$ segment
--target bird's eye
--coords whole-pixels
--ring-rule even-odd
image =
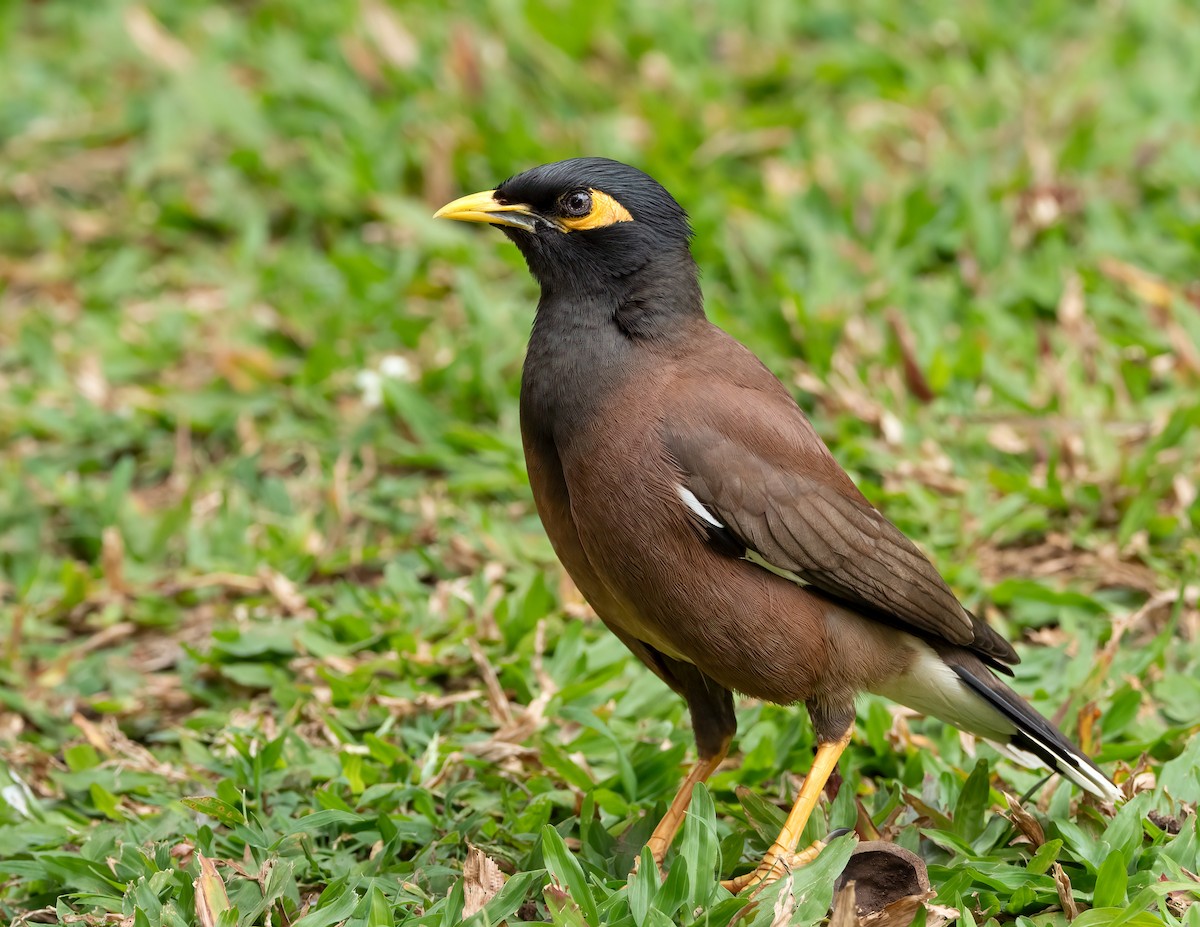
[[[561,212],[564,216],[572,218],[579,218],[587,216],[592,211],[592,194],[586,190],[577,190],[566,194],[560,199],[559,204]]]

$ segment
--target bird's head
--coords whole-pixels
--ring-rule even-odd
[[[517,245],[544,291],[596,294],[609,292],[621,298],[646,284],[646,277],[696,276],[689,250],[691,231],[685,212],[663,186],[642,171],[614,160],[588,157],[571,159],[539,166],[506,180],[495,189],[463,197],[440,208],[435,217],[493,224],[501,228]]]

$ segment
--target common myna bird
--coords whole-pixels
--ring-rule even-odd
[[[736,730],[733,692],[781,704],[806,703],[819,743],[814,762],[784,827],[756,871],[731,886],[736,889],[768,879],[813,855],[795,853],[806,823],[852,732],[857,693],[874,692],[989,740],[1026,765],[1050,767],[1100,799],[1116,800],[1119,791],[1096,765],[1000,678],[1019,657],[1009,643],[963,607],[929,559],[866,499],[832,455],[787,390],[747,348],[706,319],[686,212],[658,182],[635,168],[603,158],[577,158],[533,168],[488,191],[460,198],[438,210],[437,217],[497,225],[518,246],[541,290],[523,373],[520,401],[522,437],[536,507],[557,555],[604,623],[637,657],[688,702],[699,756],[648,843],[659,865],[681,824],[694,788],[722,763]]]

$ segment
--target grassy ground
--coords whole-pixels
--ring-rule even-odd
[[[589,152],[631,160],[658,176],[693,213],[710,312],[785,378],[866,493],[928,550],[966,601],[1021,643],[1017,687],[1082,742],[1135,798],[1116,812],[1051,781],[1016,815],[1005,798],[1039,781],[945,728],[864,698],[842,789],[812,831],[856,823],[923,854],[938,898],[964,923],[1061,924],[1077,907],[1080,925],[1200,924],[1195,878],[1200,854],[1200,619],[1196,599],[1200,407],[1200,14],[1185,0],[1098,4],[818,4],[485,2],[388,6],[382,2],[57,3],[0,7],[0,915],[21,924],[458,924],[489,886],[487,866],[462,879],[469,846],[481,848],[510,879],[472,923],[525,919],[571,924],[808,923],[824,915],[848,837],[790,883],[797,901],[744,911],[715,884],[761,852],[812,753],[803,711],[742,702],[737,753],[701,796],[663,888],[649,871],[625,889],[630,864],[691,755],[686,711],[597,624],[563,578],[532,511],[517,435],[516,384],[535,293],[514,250],[497,235],[430,220],[432,208],[538,162]]]

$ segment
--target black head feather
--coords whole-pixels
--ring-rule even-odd
[[[634,294],[649,296],[666,284],[665,292],[698,300],[695,266],[689,252],[691,230],[686,213],[664,187],[647,174],[629,165],[603,158],[586,157],[566,160],[536,167],[506,180],[495,190],[495,198],[502,203],[526,205],[546,221],[535,223],[532,229],[506,227],[502,228],[524,254],[532,274],[547,292],[608,293],[623,300]],[[611,196],[633,219],[590,229],[564,231],[560,225],[564,195],[592,189]]]

